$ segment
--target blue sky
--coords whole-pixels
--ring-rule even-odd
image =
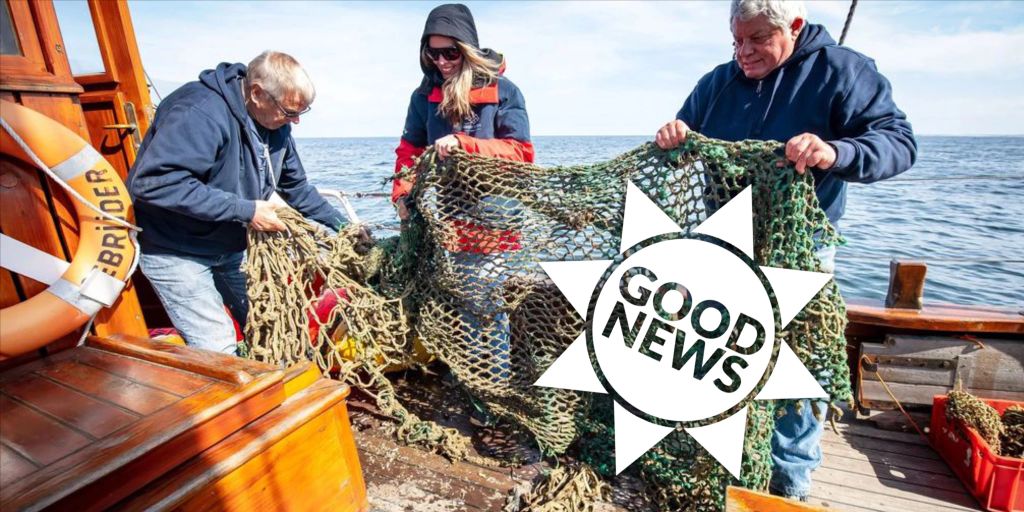
[[[475,15],[482,45],[503,52],[508,60],[507,76],[524,90],[535,135],[647,135],[672,118],[699,78],[714,66],[731,58],[728,2],[467,2]],[[163,95],[221,61],[246,62],[266,48],[286,51],[304,63],[319,91],[314,107],[295,130],[299,137],[358,136],[399,136],[410,94],[422,75],[417,63],[418,43],[425,16],[437,2],[160,2],[129,1],[143,62]],[[920,134],[984,135],[1024,133],[1024,2],[864,2],[859,2],[847,45],[874,58],[880,70],[893,82],[895,99]],[[838,40],[849,2],[808,2],[809,22],[824,24]],[[70,55],[74,56],[75,42],[65,34]]]

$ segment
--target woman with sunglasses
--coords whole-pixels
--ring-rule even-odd
[[[462,4],[446,4],[434,8],[428,16],[421,40],[419,60],[424,76],[419,87],[413,92],[401,141],[397,149],[396,173],[413,165],[414,159],[432,145],[441,159],[447,158],[456,147],[467,152],[532,163],[534,154],[529,134],[529,124],[523,96],[517,87],[503,75],[505,64],[504,56],[492,50],[480,48],[474,20],[469,9]],[[465,353],[476,360],[472,366],[485,369],[493,384],[503,385],[511,376],[509,319],[500,296],[506,277],[524,272],[514,253],[520,249],[518,232],[510,228],[521,220],[524,209],[517,199],[498,195],[468,194],[463,191],[456,213],[451,221],[450,241],[440,241],[447,248],[454,271],[463,278],[457,300],[461,302],[459,314]],[[391,196],[401,219],[408,219],[407,200],[413,185],[410,180],[395,179]],[[462,189],[459,183],[452,187]]]

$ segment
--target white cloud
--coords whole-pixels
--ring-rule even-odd
[[[505,53],[509,60],[508,75],[525,92],[534,134],[649,134],[674,114],[701,75],[730,57],[727,2],[471,2],[483,44]],[[296,131],[299,136],[399,136],[411,91],[421,80],[416,54],[425,16],[435,3],[253,3],[231,2],[191,3],[131,2],[131,9],[144,62],[151,76],[161,84],[194,80],[198,72],[222,61],[245,62],[269,47],[292,53],[306,66],[318,87],[317,103]],[[1024,16],[1002,28],[972,20],[972,11],[981,19],[993,9],[965,4],[925,4],[918,2],[861,2],[852,24],[849,45],[874,58],[894,86],[895,96],[920,133],[1023,133],[1024,110],[1017,91],[1024,72],[1024,53],[1014,51],[1024,45]],[[825,24],[838,40],[849,2],[809,2],[810,20]],[[1002,3],[997,8],[1024,15],[1024,6]]]

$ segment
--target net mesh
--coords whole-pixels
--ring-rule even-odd
[[[680,149],[665,152],[648,143],[607,162],[550,168],[457,152],[442,161],[430,150],[404,176],[414,180],[411,214],[400,236],[383,241],[367,255],[356,254],[351,231],[334,238],[304,227],[282,234],[250,233],[249,271],[251,308],[246,333],[251,357],[284,363],[310,357],[323,369],[375,393],[403,425],[398,431],[410,441],[465,456],[465,441],[454,432],[411,417],[398,402],[382,371],[389,366],[417,364],[416,342],[445,363],[462,386],[491,413],[528,429],[546,455],[562,455],[578,439],[578,457],[603,476],[614,473],[612,408],[608,398],[532,385],[580,333],[585,324],[536,262],[612,259],[619,251],[626,183],[630,179],[687,233],[749,185],[753,192],[755,260],[760,265],[802,270],[821,270],[815,250],[841,242],[818,205],[811,176],[778,165],[780,143],[755,141],[728,143],[692,134]],[[726,485],[737,482],[686,433],[678,429],[636,463],[660,509],[720,509]],[[780,335],[821,382],[833,402],[850,400],[844,305],[834,281],[825,287]],[[778,403],[751,402],[740,485],[765,490],[771,472],[770,439]],[[310,284],[318,279],[337,297],[327,317],[310,314],[325,303]],[[313,336],[302,327],[313,318]],[[295,243],[298,234],[308,242]]]

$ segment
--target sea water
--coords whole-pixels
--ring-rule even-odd
[[[892,179],[867,185],[854,183],[848,187],[847,210],[839,225],[847,244],[838,251],[836,274],[844,296],[882,300],[886,294],[890,259],[895,258],[922,260],[929,264],[925,290],[925,303],[944,303],[1009,306],[1024,310],[1024,137],[953,137],[919,136],[918,161],[912,169]],[[389,192],[383,181],[393,173],[397,138],[328,138],[298,140],[299,153],[312,184],[352,192]],[[551,136],[534,138],[539,166],[583,164],[609,159],[649,141],[650,137],[628,136],[602,137]],[[378,225],[377,236],[392,235],[388,230],[398,220],[387,198],[353,199],[353,206],[362,220]]]

